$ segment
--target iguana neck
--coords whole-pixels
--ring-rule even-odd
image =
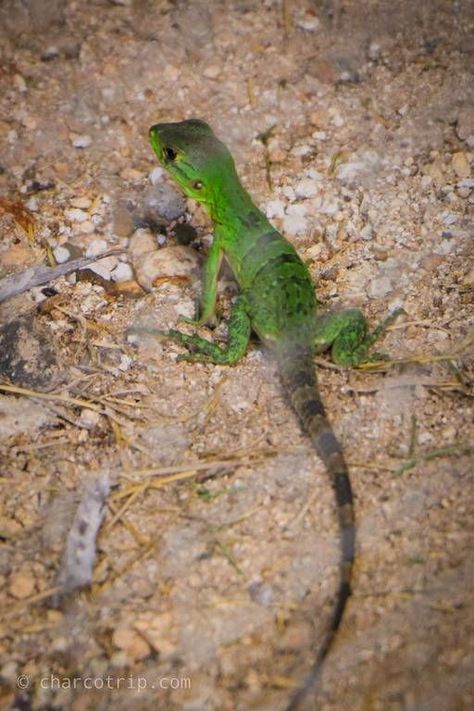
[[[215,225],[232,233],[244,231],[260,231],[261,227],[268,228],[269,222],[254,203],[252,199],[241,183],[236,172],[219,175],[219,181],[215,187],[214,200],[206,206],[210,216]]]

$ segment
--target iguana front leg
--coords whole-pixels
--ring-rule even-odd
[[[398,309],[388,316],[373,332],[369,334],[366,320],[362,312],[356,309],[348,309],[338,312],[330,312],[321,314],[316,317],[314,342],[317,352],[321,352],[331,347],[331,359],[337,364],[345,366],[353,366],[361,364],[369,359],[368,350],[373,345],[400,314],[404,313],[403,309]],[[380,354],[373,354],[369,357],[380,358]]]
[[[239,296],[233,306],[228,326],[228,341],[226,349],[197,335],[188,335],[176,330],[160,331],[160,335],[170,339],[186,347],[189,352],[179,356],[178,360],[211,362],[218,364],[228,365],[237,362],[245,353],[250,338],[251,324],[246,301],[243,296]]]
[[[214,239],[208,253],[203,272],[202,283],[202,289],[200,303],[200,311],[197,318],[192,319],[181,316],[181,320],[195,325],[214,325],[216,320],[215,313],[215,308],[217,292],[217,285],[218,275],[223,256],[223,251],[219,245],[218,240]]]

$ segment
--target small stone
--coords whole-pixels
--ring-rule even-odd
[[[37,198],[33,197],[30,197],[25,203],[25,207],[32,212],[37,212],[39,208],[39,204]]]
[[[14,573],[10,576],[9,585],[9,591],[12,596],[17,599],[25,599],[31,596],[35,592],[36,581],[33,575],[28,572],[17,572],[19,573]]]
[[[132,261],[135,261],[145,254],[156,251],[157,247],[156,238],[150,230],[145,228],[138,228],[133,234],[130,239],[129,246],[129,250],[132,257]]]
[[[92,200],[90,198],[83,196],[82,196],[71,199],[70,203],[72,207],[80,209],[86,209],[86,210],[90,208],[92,204]]]
[[[204,69],[203,73],[205,77],[213,80],[220,76],[221,72],[221,67],[218,65],[210,65]]]
[[[92,144],[92,140],[91,136],[87,135],[77,135],[72,137],[72,143],[73,147],[80,149],[84,149],[88,147]]]
[[[135,260],[134,264],[137,282],[146,290],[151,290],[156,280],[175,277],[184,277],[191,278],[196,276],[199,272],[199,257],[195,250],[184,246],[179,245],[172,247],[166,247],[162,249],[147,253],[141,258]]]
[[[458,177],[462,179],[470,177],[470,164],[468,159],[466,153],[462,152],[457,152],[453,154],[451,165],[454,171]]]
[[[382,53],[382,49],[380,44],[373,40],[369,45],[367,53],[369,59],[374,62],[378,61],[381,57]]]
[[[312,147],[307,144],[302,144],[295,146],[291,151],[292,155],[299,157],[303,157],[311,153],[313,149],[312,148]]]
[[[119,262],[116,268],[112,271],[110,275],[113,281],[118,282],[124,282],[132,280],[134,277],[132,268],[129,263],[123,262]]]
[[[306,231],[307,227],[307,223],[306,219],[304,215],[294,214],[287,214],[283,221],[283,231],[287,234],[292,236]]]
[[[57,263],[60,264],[67,262],[71,257],[70,250],[63,246],[57,246],[53,251],[53,255]]]
[[[183,197],[180,191],[172,184],[168,182],[159,182],[152,188],[148,192],[144,200],[144,213],[156,219],[162,217],[167,221],[172,221],[183,215],[185,210],[185,205]]]
[[[309,198],[313,197],[317,195],[319,191],[319,187],[316,181],[309,178],[301,179],[294,187],[296,197],[303,198]]]
[[[149,179],[152,185],[155,186],[163,182],[163,177],[165,173],[164,169],[158,166],[156,167],[150,171],[149,175]]]
[[[285,204],[280,200],[277,199],[273,200],[269,200],[266,204],[265,208],[265,212],[266,216],[270,219],[275,218],[283,218],[285,213]]]
[[[131,167],[128,166],[121,170],[120,175],[122,179],[132,182],[136,182],[142,179],[143,175],[141,172]]]
[[[41,55],[42,62],[43,61],[51,61],[59,56],[60,53],[58,48],[52,45],[47,47]]]
[[[143,659],[149,656],[151,652],[150,646],[145,639],[134,630],[129,628],[120,628],[115,630],[112,636],[112,641],[117,648],[125,652],[130,659],[137,660]]]
[[[321,25],[320,21],[317,17],[309,15],[304,16],[306,17],[297,18],[295,22],[296,26],[305,31],[310,32],[314,32],[320,29]]]
[[[15,74],[13,77],[13,84],[17,90],[23,93],[27,91],[27,86],[26,82],[24,78],[21,74]]]
[[[85,257],[95,257],[100,255],[107,251],[108,245],[106,241],[98,239],[90,242],[87,249]]]
[[[84,408],[76,422],[77,426],[85,429],[90,430],[94,429],[99,423],[101,416],[98,412],[91,410],[88,408]]]
[[[361,229],[359,233],[362,240],[367,241],[369,241],[373,239],[373,235],[374,233],[373,228],[371,224],[367,224],[364,228]]]
[[[81,223],[87,220],[89,217],[88,213],[80,209],[76,208],[70,208],[65,210],[65,217],[69,220],[73,222],[77,222]]]

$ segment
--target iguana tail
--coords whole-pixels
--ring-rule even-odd
[[[355,533],[352,491],[346,463],[340,446],[327,419],[319,394],[313,360],[313,349],[307,345],[294,345],[281,350],[277,355],[281,380],[293,407],[300,419],[304,429],[309,436],[318,454],[324,463],[331,478],[336,497],[341,535],[341,557],[340,566],[341,578],[334,611],[323,643],[311,668],[304,682],[291,699],[285,711],[295,711],[319,679],[323,663],[328,653],[342,619],[347,600],[351,593],[351,580],[355,549]]]

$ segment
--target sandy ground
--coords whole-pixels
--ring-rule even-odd
[[[310,2],[4,1],[0,7],[2,65],[0,103],[0,278],[30,267],[121,249],[86,271],[74,272],[0,304],[0,451],[1,465],[0,642],[1,704],[5,709],[100,709],[281,710],[310,665],[328,620],[337,587],[338,537],[332,493],[324,471],[283,398],[273,362],[254,341],[243,361],[231,368],[175,362],[180,347],[151,338],[126,339],[130,326],[170,326],[192,312],[212,228],[198,206],[184,202],[157,167],[146,137],[150,124],[194,116],[207,119],[233,152],[242,180],[270,219],[292,241],[313,273],[324,306],[361,306],[373,325],[398,306],[407,312],[379,345],[392,358],[377,370],[341,370],[319,363],[321,388],[336,431],[344,445],[356,493],[358,545],[354,592],[316,697],[309,698],[305,708],[338,711],[457,711],[474,708],[472,584],[472,294],[474,283],[472,237],[474,122],[474,7],[471,2],[356,2],[349,0]],[[67,538],[80,499],[100,477],[111,487],[98,539],[91,586],[54,598]],[[223,270],[220,297],[224,316],[236,291],[231,273]],[[223,325],[202,335],[225,339]],[[88,516],[101,523],[100,502]]]

